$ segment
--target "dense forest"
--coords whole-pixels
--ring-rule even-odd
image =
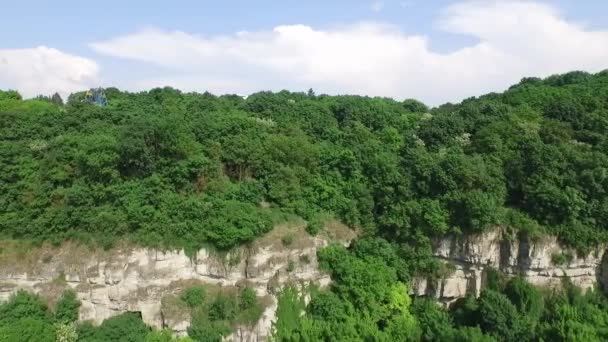
[[[608,340],[608,305],[601,294],[593,292],[583,295],[565,284],[563,291],[545,293],[518,279],[498,279],[478,299],[468,298],[448,312],[429,301],[407,297],[407,284],[414,274],[434,275],[443,271],[431,255],[431,241],[438,236],[479,232],[499,226],[532,237],[552,234],[582,252],[608,239],[608,71],[595,74],[573,72],[544,79],[526,78],[503,93],[494,93],[431,109],[419,101],[351,96],[333,96],[286,92],[260,92],[247,97],[191,93],[165,88],[135,94],[106,88],[107,106],[88,103],[83,92],[70,95],[65,104],[56,96],[24,100],[14,91],[0,92],[0,235],[5,238],[57,243],[70,240],[110,247],[123,238],[145,246],[193,250],[207,245],[224,251],[268,233],[276,224],[297,216],[307,220],[309,234],[317,234],[332,217],[359,231],[359,238],[349,249],[333,246],[318,253],[322,266],[335,280],[329,290],[315,293],[302,320],[291,309],[302,304],[296,292],[285,290],[274,336],[281,341],[369,341],[422,340],[433,341],[540,340]]]

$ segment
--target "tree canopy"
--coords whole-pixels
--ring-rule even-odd
[[[107,88],[108,106],[92,106],[74,93],[66,104],[42,97],[25,101],[15,91],[0,92],[0,231],[7,237],[59,241],[65,239],[89,239],[110,244],[112,239],[128,237],[147,245],[199,247],[208,243],[224,249],[250,241],[272,229],[279,211],[294,214],[311,221],[328,214],[364,231],[400,244],[448,233],[477,232],[499,224],[536,232],[551,232],[580,248],[606,240],[608,217],[608,75],[576,72],[537,80],[524,79],[502,94],[491,94],[431,109],[418,101],[352,96],[333,96],[286,92],[260,92],[244,99],[239,96],[184,93],[168,87],[136,94]]]

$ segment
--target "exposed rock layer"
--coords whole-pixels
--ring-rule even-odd
[[[314,282],[323,286],[329,284],[330,278],[317,269],[316,251],[330,242],[330,238],[312,238],[298,229],[293,237],[293,245],[285,246],[280,240],[286,230],[277,229],[251,246],[240,248],[222,257],[203,249],[191,258],[182,251],[167,252],[138,248],[125,248],[109,251],[88,251],[80,247],[65,247],[43,251],[28,252],[0,257],[0,300],[5,300],[18,289],[26,289],[38,293],[52,301],[66,288],[75,288],[82,303],[80,319],[98,323],[111,316],[128,311],[141,312],[143,320],[148,324],[160,328],[169,327],[178,334],[184,335],[189,324],[189,315],[172,315],[161,306],[161,298],[178,293],[189,284],[197,282],[229,288],[246,284],[254,288],[260,297],[265,297],[267,305],[261,319],[253,326],[239,326],[228,340],[241,341],[265,341],[270,333],[277,305],[276,290],[288,282]],[[433,296],[447,305],[467,294],[478,295],[483,287],[489,267],[500,270],[509,275],[521,274],[533,284],[546,287],[559,286],[564,278],[569,278],[576,285],[584,289],[592,288],[598,281],[604,285],[603,274],[608,275],[608,262],[603,261],[604,247],[599,247],[584,256],[578,256],[576,252],[562,245],[553,237],[546,237],[539,240],[517,239],[499,229],[474,236],[447,237],[436,242],[435,256],[450,265],[452,271],[439,280],[418,278],[413,281],[412,293],[421,296]],[[346,244],[354,236],[341,227],[333,239]]]
[[[546,237],[536,240],[524,238],[518,239],[500,229],[496,229],[479,235],[452,237],[447,237],[437,241],[434,252],[436,257],[449,264],[453,271],[443,278],[434,280],[420,278],[415,280],[412,286],[413,293],[420,296],[433,296],[448,305],[457,299],[469,294],[478,295],[484,285],[487,272],[489,268],[500,270],[510,276],[521,275],[534,285],[544,287],[553,287],[560,286],[565,278],[569,278],[572,283],[584,290],[594,287],[598,281],[603,284],[603,268],[608,268],[603,259],[605,246],[596,248],[584,256],[578,255],[576,251],[560,244],[555,237]]]
[[[277,304],[275,296],[279,287],[289,282],[299,283],[314,282],[323,286],[330,282],[329,276],[319,271],[317,265],[316,251],[330,242],[331,238],[309,237],[302,229],[290,230],[280,229],[257,241],[254,245],[237,249],[223,256],[202,249],[191,258],[182,251],[165,252],[141,248],[126,248],[109,251],[86,251],[81,247],[64,247],[43,252],[38,251],[33,255],[24,254],[24,258],[13,257],[17,260],[0,260],[0,300],[5,300],[18,289],[25,289],[38,293],[52,301],[66,288],[75,289],[82,303],[79,319],[92,321],[98,324],[107,318],[126,311],[140,312],[145,323],[158,328],[170,328],[180,335],[184,335],[189,324],[188,314],[177,318],[162,312],[161,299],[165,296],[178,293],[185,285],[197,282],[224,287],[247,285],[254,288],[260,297],[265,297],[266,307],[261,318],[255,326],[239,326],[229,340],[242,341],[265,341],[270,332]],[[346,243],[353,237],[342,227],[337,227],[343,230],[333,239]],[[293,242],[288,246],[281,242],[281,234],[292,234]]]

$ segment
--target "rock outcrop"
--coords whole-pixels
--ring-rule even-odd
[[[56,300],[64,289],[73,288],[81,301],[80,319],[99,323],[108,317],[129,311],[140,312],[145,323],[158,328],[169,328],[179,335],[184,335],[189,325],[189,313],[173,312],[163,305],[163,299],[177,294],[184,288],[194,283],[201,283],[229,289],[245,285],[253,287],[266,304],[262,317],[254,326],[237,326],[227,340],[240,341],[265,341],[270,333],[277,306],[276,292],[287,283],[302,284],[313,282],[322,286],[329,284],[330,278],[318,270],[316,251],[333,240],[347,245],[354,236],[351,230],[334,222],[327,237],[310,237],[301,228],[278,228],[249,246],[239,248],[223,255],[204,250],[191,257],[180,251],[162,251],[140,248],[121,248],[108,251],[88,250],[82,246],[66,246],[29,251],[9,248],[0,253],[0,300],[5,300],[18,289],[26,289],[40,294],[49,301]],[[608,258],[604,258],[604,245],[583,256],[559,243],[555,237],[546,237],[536,240],[515,238],[499,228],[479,235],[447,237],[436,241],[435,256],[445,263],[449,272],[439,279],[415,278],[411,290],[413,295],[431,296],[448,305],[468,294],[478,295],[485,284],[489,268],[500,270],[509,276],[521,275],[535,285],[546,287],[560,286],[565,277],[582,289],[588,289],[598,284],[608,287]],[[13,255],[7,255],[6,250],[13,250]],[[291,235],[290,239],[282,239],[287,234]]]
[[[38,293],[50,301],[57,298],[65,288],[73,288],[81,301],[80,318],[99,324],[105,319],[123,312],[140,312],[144,322],[158,328],[169,328],[179,335],[184,335],[189,324],[189,315],[177,315],[163,312],[162,300],[165,296],[177,294],[185,286],[194,282],[230,288],[246,285],[255,289],[259,297],[265,297],[266,307],[261,318],[255,326],[239,326],[228,340],[243,341],[265,341],[270,332],[277,304],[276,295],[278,289],[285,284],[314,282],[322,286],[329,284],[329,276],[319,271],[317,267],[316,251],[333,240],[347,244],[352,238],[352,230],[334,223],[333,236],[309,237],[301,227],[294,229],[276,229],[250,246],[238,248],[222,256],[203,249],[191,257],[181,251],[163,251],[141,248],[121,248],[108,251],[88,250],[82,246],[63,246],[59,248],[25,252],[22,259],[18,255],[0,258],[0,300],[5,300],[18,289],[24,289]],[[288,246],[281,240],[285,233],[292,235]]]
[[[520,275],[536,286],[549,287],[560,286],[565,278],[584,290],[594,287],[598,281],[603,284],[602,274],[608,274],[608,266],[603,260],[605,246],[599,246],[586,255],[578,255],[576,251],[560,244],[557,238],[549,236],[534,240],[523,238],[519,239],[501,229],[497,229],[478,235],[447,237],[436,241],[435,256],[443,261],[452,270],[440,279],[415,279],[412,285],[412,293],[421,296],[433,296],[447,305],[468,294],[478,295],[484,286],[488,269],[493,268],[511,276]]]

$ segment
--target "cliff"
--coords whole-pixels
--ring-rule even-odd
[[[317,269],[316,251],[333,241],[347,244],[355,236],[351,230],[334,222],[326,234],[311,238],[301,227],[279,227],[249,246],[242,247],[223,255],[204,249],[189,257],[182,251],[162,251],[151,249],[122,247],[107,251],[89,250],[82,246],[66,245],[56,248],[47,247],[28,250],[4,246],[0,258],[0,300],[6,300],[16,289],[25,289],[38,293],[52,303],[66,287],[75,289],[81,302],[80,319],[99,323],[109,317],[127,311],[140,312],[145,323],[158,328],[171,328],[176,334],[185,335],[190,320],[189,313],[173,309],[166,301],[187,286],[196,283],[214,286],[226,292],[244,285],[253,287],[266,306],[261,318],[254,326],[237,326],[228,341],[265,341],[270,333],[277,305],[277,290],[286,284],[303,284],[311,282],[324,286],[330,283],[330,277]],[[599,247],[582,256],[560,243],[553,236],[536,240],[518,239],[498,229],[478,235],[446,237],[435,242],[435,256],[448,265],[449,272],[439,279],[416,278],[412,283],[412,294],[420,296],[432,296],[447,305],[468,294],[478,295],[485,284],[488,268],[498,269],[510,276],[521,275],[536,286],[551,287],[559,286],[565,277],[582,289],[589,289],[597,284],[606,285],[604,274],[608,274],[608,263],[603,260],[605,247]],[[287,245],[283,237],[287,234],[291,236]]]
[[[412,292],[419,296],[433,296],[447,305],[468,294],[478,295],[485,284],[487,271],[491,268],[501,271],[509,276],[521,275],[532,284],[543,287],[553,287],[560,286],[565,278],[584,290],[594,287],[598,283],[602,286],[606,285],[602,275],[608,273],[608,264],[603,259],[606,246],[598,246],[585,255],[580,255],[574,250],[561,244],[556,237],[548,236],[534,240],[527,238],[517,238],[501,229],[495,229],[479,235],[448,237],[435,241],[434,255],[448,265],[451,272],[439,279],[418,278],[413,281]]]
[[[228,291],[242,285],[253,287],[266,305],[261,318],[254,326],[238,326],[228,340],[243,341],[265,341],[269,335],[277,304],[276,293],[281,286],[290,283],[298,284],[312,282],[323,286],[329,283],[329,276],[319,271],[317,267],[316,251],[332,241],[347,243],[352,239],[353,231],[335,222],[328,228],[328,233],[311,238],[302,227],[280,227],[254,243],[231,251],[226,254],[219,254],[203,249],[193,256],[188,256],[182,251],[161,251],[152,249],[123,247],[107,251],[89,250],[83,246],[66,245],[56,248],[51,247],[22,250],[5,247],[0,260],[0,300],[5,300],[19,288],[38,293],[52,303],[66,288],[74,289],[82,303],[79,318],[99,324],[106,318],[128,311],[141,313],[144,322],[158,328],[169,328],[179,335],[185,334],[190,318],[187,312],[176,312],[163,304],[165,298],[179,293],[184,286],[199,283],[219,287]],[[287,235],[291,236],[288,246],[282,238]]]

